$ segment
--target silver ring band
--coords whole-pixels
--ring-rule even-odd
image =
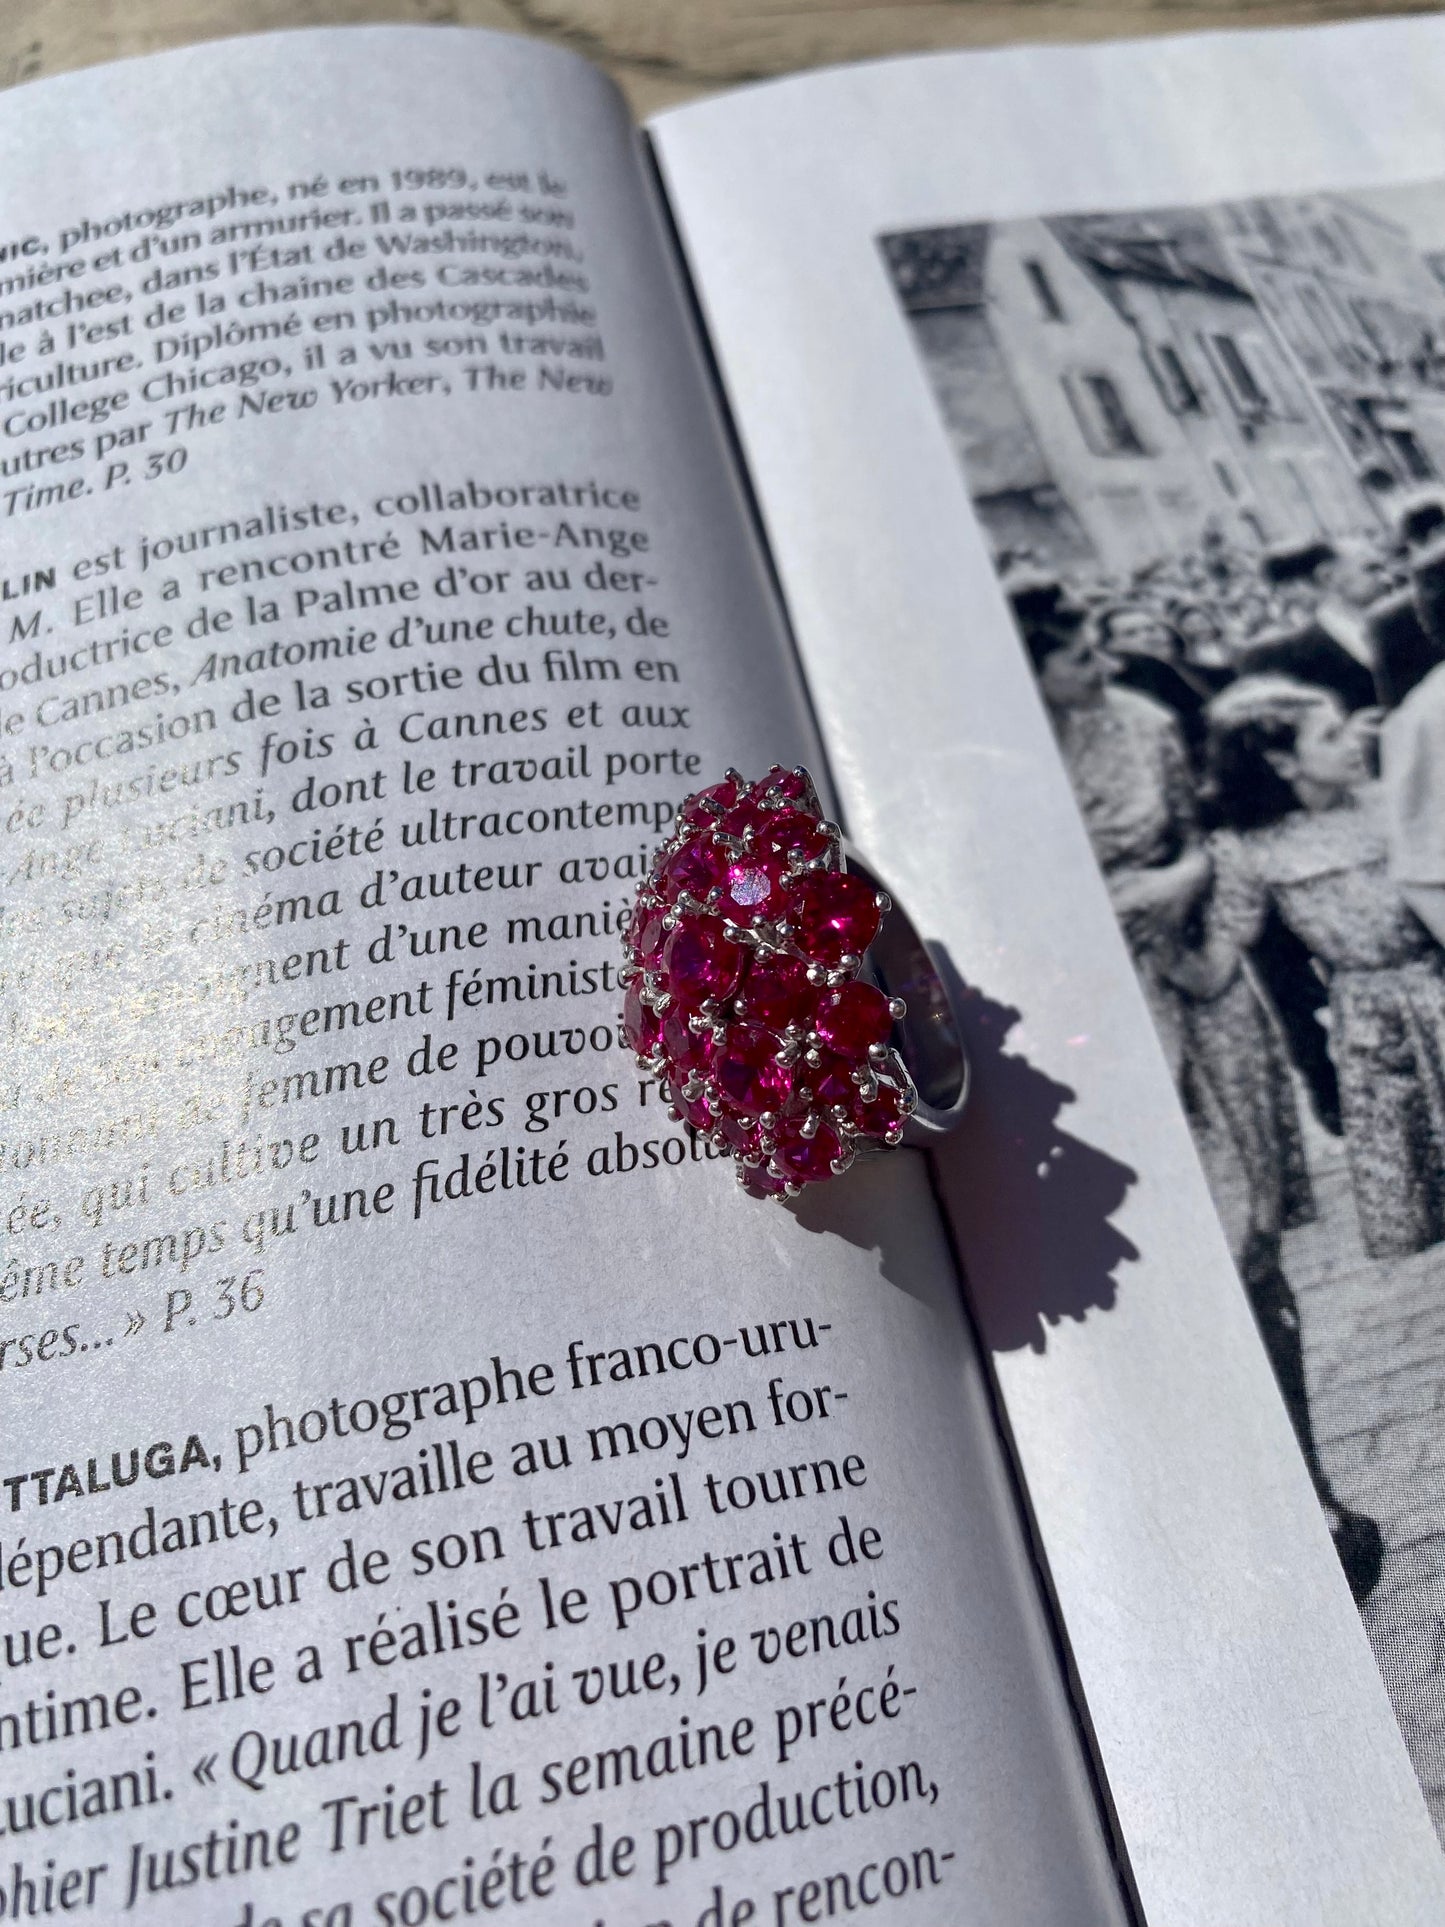
[[[886,897],[890,906],[865,958],[862,974],[888,996],[903,998],[907,1012],[896,1022],[892,1041],[916,1089],[918,1104],[905,1121],[902,1143],[928,1149],[956,1127],[967,1104],[970,1076],[957,1016],[935,949],[919,934],[906,912],[851,843],[842,841],[845,866]]]

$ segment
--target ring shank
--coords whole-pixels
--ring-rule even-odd
[[[906,1124],[903,1142],[926,1148],[954,1129],[967,1103],[969,1084],[968,1063],[951,997],[932,947],[922,937],[890,891],[891,907],[867,953],[863,971],[887,996],[903,998],[907,1014],[895,1024],[892,1041],[913,1080],[920,1102]],[[877,890],[887,890],[866,861],[846,842],[844,852],[847,868]]]

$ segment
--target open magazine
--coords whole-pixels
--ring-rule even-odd
[[[916,1923],[1428,1923],[1445,1911],[1440,1673],[1445,1186],[1440,549],[1445,477],[1445,35],[1427,23],[902,62],[783,83],[632,125],[610,84],[567,54],[474,31],[353,29],[232,41],[26,86],[0,102],[0,810],[4,831],[0,1342],[0,1917],[324,1927],[500,1918],[709,1927],[870,1917]],[[800,762],[949,968],[973,1066],[968,1118],[936,1159],[899,1151],[782,1206],[749,1200],[620,1044],[618,971],[629,903],[682,798],[733,765],[755,775]]]

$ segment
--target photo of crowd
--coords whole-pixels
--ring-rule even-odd
[[[1445,1829],[1445,1246],[1445,188],[1314,196],[1206,208],[985,223],[888,235],[880,245],[963,471],[1225,1224],[1305,1460],[1438,1822]]]

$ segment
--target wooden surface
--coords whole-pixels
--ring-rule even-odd
[[[707,91],[816,64],[903,52],[1031,39],[1066,39],[1216,26],[1306,22],[1375,12],[1428,11],[1429,7],[1342,0],[137,0],[135,0],[0,0],[0,84],[193,40],[281,26],[387,20],[487,25],[538,35],[572,47],[607,68],[619,80],[639,113]]]

